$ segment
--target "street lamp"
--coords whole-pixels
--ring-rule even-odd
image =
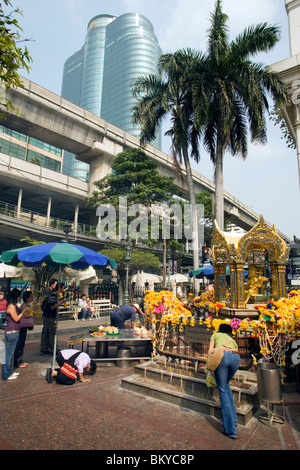
[[[125,285],[124,300],[124,304],[128,304],[129,302],[129,266],[131,258],[131,248],[130,244],[128,244],[125,249],[125,274]]]
[[[167,250],[167,254],[166,252],[167,261],[166,265],[167,269],[167,277],[168,275],[167,280],[168,278],[167,283],[167,290],[169,291],[171,290],[170,277],[170,252],[168,247]]]

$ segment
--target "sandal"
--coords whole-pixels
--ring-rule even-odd
[[[7,380],[13,380],[18,378],[18,374],[14,373],[10,375]]]
[[[25,368],[30,364],[28,363],[23,363],[19,365],[18,368]]]

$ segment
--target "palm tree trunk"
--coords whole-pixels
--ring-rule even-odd
[[[195,194],[193,179],[192,175],[192,171],[189,158],[188,151],[183,149],[183,154],[186,172],[189,192],[190,201],[192,212],[192,239],[193,261],[193,270],[199,269],[199,239],[198,222],[196,201]],[[199,290],[199,280],[194,277],[194,288],[197,294]]]
[[[220,230],[224,230],[224,199],[223,178],[223,153],[224,155],[223,148],[222,138],[221,136],[222,134],[219,130],[217,140],[217,145],[215,167],[215,218]]]

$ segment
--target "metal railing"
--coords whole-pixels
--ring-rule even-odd
[[[62,219],[53,217],[47,218],[47,216],[34,211],[23,208],[18,209],[18,206],[2,201],[0,201],[0,214],[15,218],[22,221],[38,225],[42,227],[45,227],[62,230],[64,225],[66,221]],[[96,235],[96,225],[82,224],[78,222],[76,233],[82,234],[87,236],[91,236]],[[74,231],[74,222],[72,225],[72,231]]]

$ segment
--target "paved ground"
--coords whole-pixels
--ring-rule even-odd
[[[222,435],[220,422],[214,418],[181,408],[177,406],[122,389],[120,385],[122,377],[133,372],[134,364],[128,369],[122,369],[114,365],[100,364],[90,383],[77,383],[70,387],[47,383],[42,374],[51,363],[51,357],[39,355],[39,343],[41,327],[37,326],[29,335],[26,344],[25,359],[31,364],[25,369],[19,369],[20,374],[17,380],[0,382],[0,450],[106,450],[105,458],[123,456],[122,451],[136,451],[125,455],[140,455],[138,451],[147,451],[156,456],[179,451],[186,456],[191,454],[196,461],[199,457],[197,450],[300,450],[300,395],[296,393],[284,394],[284,406],[279,406],[276,411],[286,419],[283,427],[272,427],[261,423],[256,415],[246,427],[238,426],[238,438],[234,440]],[[90,322],[60,321],[59,326],[59,349],[65,348],[70,335],[85,330],[97,321]],[[1,340],[4,332],[0,332]]]

